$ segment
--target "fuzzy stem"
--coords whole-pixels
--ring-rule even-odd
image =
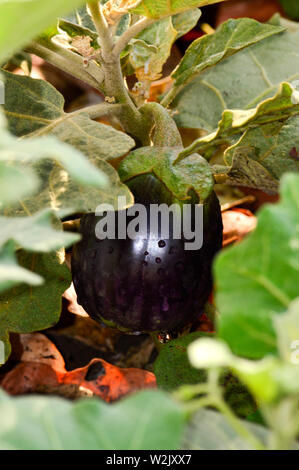
[[[61,47],[50,41],[45,44],[34,41],[26,47],[26,51],[32,54],[34,54],[71,75],[76,78],[83,81],[94,88],[99,89],[104,76],[101,67],[90,61],[88,67],[84,68],[83,63],[83,58],[77,54],[71,51]]]
[[[87,3],[89,11],[97,31],[98,35],[98,41],[101,48],[101,53],[102,57],[105,62],[110,60],[111,56],[111,52],[114,46],[113,39],[106,20],[103,14],[101,4],[97,1],[88,1]]]
[[[162,106],[167,107],[169,106],[181,89],[181,87],[179,87],[173,86],[166,94],[162,99],[160,103]]]
[[[144,121],[143,117],[133,102],[125,85],[124,78],[122,73],[119,54],[116,56],[113,52],[114,42],[108,25],[102,11],[102,7],[99,2],[89,1],[87,4],[99,37],[98,40],[101,50],[102,63],[104,74],[104,82],[103,86],[104,92],[107,97],[112,98],[118,103],[126,105],[120,112],[118,116],[125,131],[134,137],[138,144],[147,145],[149,130]]]
[[[155,20],[147,18],[143,18],[131,26],[129,29],[124,32],[115,45],[113,51],[114,56],[119,56],[122,51],[123,51],[130,41],[132,39],[142,32],[145,29],[149,26],[154,23]]]
[[[104,116],[111,115],[118,115],[121,110],[122,110],[123,106],[122,104],[121,104],[120,104],[99,103],[99,104],[94,105],[74,111],[71,115],[74,115],[82,113],[87,113],[91,119],[95,119],[100,118]]]

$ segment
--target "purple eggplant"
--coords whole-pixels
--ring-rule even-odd
[[[99,240],[96,235],[96,226],[101,217],[89,213],[82,217],[80,228],[82,239],[73,249],[72,264],[73,280],[79,303],[93,319],[126,331],[143,332],[171,332],[176,331],[199,317],[210,294],[212,286],[212,261],[222,243],[222,224],[220,206],[216,196],[213,192],[204,205],[203,246],[198,250],[185,250],[185,239],[174,239],[171,229],[169,239],[152,238],[149,225],[145,234],[136,239],[112,239]],[[151,210],[149,205],[162,195],[153,190],[154,199],[144,198],[133,190],[136,202],[144,202],[146,209]],[[118,219],[116,214],[116,229]]]

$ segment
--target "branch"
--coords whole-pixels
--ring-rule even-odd
[[[98,41],[101,48],[101,52],[103,60],[107,63],[111,58],[111,53],[114,45],[112,35],[106,20],[103,14],[102,7],[100,3],[96,1],[88,1],[87,3],[89,11],[97,31],[98,35]]]
[[[153,19],[147,18],[143,18],[134,24],[127,30],[123,33],[115,45],[113,51],[113,55],[117,57],[118,56],[120,55],[122,51],[123,51],[130,41],[132,39],[142,32],[142,31],[155,22],[155,20]]]
[[[117,116],[122,109],[124,105],[120,104],[99,103],[99,104],[88,106],[88,107],[77,110],[71,113],[72,116],[82,113],[86,113],[89,115],[90,119],[95,119],[100,118],[107,115],[116,114]]]
[[[89,63],[88,67],[84,67],[83,62],[83,58],[79,55],[67,49],[61,47],[52,42],[47,43],[47,45],[43,45],[33,40],[33,42],[25,48],[27,52],[34,54],[78,79],[83,81],[92,87],[98,89],[104,78],[104,76],[99,66],[92,62]]]

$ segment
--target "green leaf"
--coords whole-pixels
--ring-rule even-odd
[[[126,186],[121,184],[117,172],[104,159],[116,158],[125,154],[135,145],[133,139],[121,132],[115,130],[111,127],[92,121],[85,113],[66,114],[63,110],[64,101],[62,96],[49,84],[43,81],[14,75],[6,72],[7,99],[5,105],[5,110],[11,130],[17,135],[27,137],[19,141],[6,133],[1,143],[5,159],[9,148],[9,156],[11,160],[25,161],[39,174],[42,189],[37,197],[24,199],[21,204],[6,212],[11,215],[24,213],[24,205],[30,214],[49,206],[55,210],[63,208],[72,208],[76,211],[94,211],[97,205],[105,201],[116,206],[118,196],[126,197],[128,206],[133,202],[132,195]],[[102,184],[110,180],[110,187]],[[84,158],[80,152],[84,154],[89,158]],[[53,136],[57,137],[61,142],[57,141]],[[65,169],[61,168],[61,163]]]
[[[164,344],[154,364],[154,371],[157,381],[158,386],[168,391],[176,390],[180,385],[195,384],[206,381],[206,375],[205,371],[196,369],[190,365],[187,354],[187,348],[194,340],[209,335],[201,332],[195,332]]]
[[[0,162],[0,207],[5,204],[13,203],[32,193],[37,190],[39,185],[39,181],[36,175],[29,168],[19,165],[11,165],[7,162],[2,161],[4,162]]]
[[[182,445],[182,449],[187,450],[257,450],[247,441],[236,431],[222,414],[208,409],[201,409],[193,416],[185,432]],[[270,437],[270,433],[265,427],[252,423],[239,420],[239,423],[243,426],[259,440],[265,445]]]
[[[201,16],[201,12],[198,8],[194,8],[196,9],[189,10],[185,12],[177,14],[172,17],[172,21],[174,29],[176,30],[178,34],[178,38],[184,35],[194,28],[198,22]]]
[[[273,194],[278,190],[279,180],[283,173],[290,171],[299,172],[299,142],[297,138],[299,123],[299,92],[287,83],[283,83],[275,96],[260,103],[256,108],[248,110],[227,110],[223,112],[222,118],[219,122],[217,131],[196,140],[182,154],[196,151],[206,156],[214,152],[226,143],[236,142],[227,148],[223,157],[228,169],[223,171],[228,177],[227,183],[257,188]]]
[[[282,179],[280,204],[263,207],[259,213],[257,230],[240,244],[226,250],[220,254],[215,263],[215,271],[216,283],[218,288],[216,298],[218,308],[221,314],[218,323],[219,334],[229,345],[235,354],[252,358],[259,358],[271,353],[277,354],[277,338],[273,323],[276,314],[284,313],[294,299],[298,296],[299,272],[298,228],[299,222],[299,175],[287,174]]]
[[[299,348],[299,297],[290,304],[288,311],[284,314],[274,317],[274,327],[277,335],[277,339],[280,357],[287,362],[291,363],[294,359],[298,361],[296,350]]]
[[[10,0],[0,2],[0,63],[9,58],[12,54],[18,50],[41,32],[48,26],[56,22],[57,18],[63,14],[68,12],[84,2],[81,0],[64,0],[62,3],[61,0],[54,0],[50,2],[47,0],[30,0],[28,1]]]
[[[70,283],[70,274],[68,268],[60,262],[58,255],[54,253],[46,254],[38,254],[32,253],[18,252],[18,261],[23,268],[32,271],[27,273],[27,276],[31,275],[36,284],[40,283],[41,275],[45,281],[44,285],[34,287],[23,284],[13,288],[1,294],[0,303],[0,340],[4,342],[5,348],[5,358],[7,359],[10,353],[9,332],[22,333],[27,333],[47,328],[54,325],[58,321],[61,310],[62,294],[68,287]],[[36,275],[35,280],[32,273]]]
[[[60,398],[46,397],[30,397],[12,398],[2,392],[0,394],[0,411],[1,415],[0,444],[0,449],[82,450],[178,450],[185,423],[185,416],[179,405],[172,401],[170,397],[160,391],[145,391],[126,398],[115,404],[109,405],[97,399],[80,400],[74,403]]]
[[[69,246],[80,239],[79,235],[74,233],[64,232],[62,230],[61,222],[55,217],[52,211],[49,209],[38,213],[31,217],[18,217],[16,218],[0,217],[0,224],[1,228],[0,235],[0,247],[1,247],[11,240],[15,242],[17,247],[31,251],[42,252],[48,252],[57,250],[63,247]],[[60,231],[53,228],[54,223],[56,227],[60,227]]]
[[[299,29],[296,33],[286,32],[274,35],[248,47],[214,65],[206,70],[202,71],[200,75],[185,86],[173,102],[172,106],[176,112],[175,119],[179,127],[200,128],[211,132],[215,130],[224,110],[231,109],[247,110],[253,108],[266,99],[276,94],[282,82],[296,83],[299,78],[298,66],[299,56],[298,52],[299,44]]]
[[[169,112],[164,107],[157,103],[153,102],[148,102],[139,108],[141,113],[143,114],[148,122],[152,122],[151,140],[154,146],[163,147],[183,147],[181,136],[176,125]]]
[[[148,79],[153,80],[160,78],[163,66],[170,55],[172,46],[177,37],[177,32],[174,28],[172,23],[171,16],[154,23],[146,29],[134,39],[131,42],[129,57],[130,63],[134,70],[144,67],[144,74]]]
[[[5,72],[6,94],[6,100],[4,108],[11,132],[18,136],[30,135],[35,137],[50,134],[57,136],[62,141],[70,144],[85,154],[97,152],[98,158],[107,160],[121,156],[128,152],[135,144],[131,138],[122,132],[117,131],[112,127],[91,120],[85,112],[65,113],[63,109],[64,105],[64,98],[53,86],[46,82]]]
[[[286,29],[282,27],[259,23],[253,19],[245,18],[239,19],[231,19],[222,24],[214,34],[204,36],[196,40],[191,44],[181,62],[172,75],[175,80],[175,86],[179,86],[184,84],[209,67],[213,66],[225,58],[234,54],[242,49],[273,35],[280,33]]]
[[[151,18],[157,19],[162,17],[171,15],[195,8],[196,7],[200,7],[220,2],[226,0],[160,0],[159,2],[151,0],[141,0],[136,7],[133,4],[132,13],[133,13]]]
[[[279,180],[284,173],[289,172],[299,172],[299,115],[288,118],[285,122],[279,120],[270,124],[262,125],[258,126],[253,129],[249,128],[243,135],[238,142],[227,150],[224,155],[226,162],[230,166],[227,174],[229,179],[228,182],[232,184],[260,189],[270,194],[277,193],[279,185]]]
[[[22,283],[26,283],[32,285],[39,285],[43,283],[43,279],[42,277],[27,270],[18,265],[15,255],[15,246],[14,242],[10,241],[4,246],[0,248],[0,293],[18,284]]]
[[[213,191],[213,180],[210,168],[208,164],[203,158],[196,154],[192,155],[175,165],[172,164],[177,158],[180,148],[154,147],[143,147],[132,152],[122,161],[119,167],[119,174],[123,182],[127,182],[139,175],[152,174],[156,176],[158,180],[162,181],[170,193],[179,201],[187,201],[191,199],[191,192],[194,191],[201,202],[206,201]]]
[[[195,26],[201,14],[200,9],[195,9],[159,20],[148,27],[134,39],[131,40],[128,47],[122,52],[122,64],[123,72],[127,75],[133,74],[135,70],[141,78],[153,80],[158,79],[161,73],[163,65],[167,60],[170,55],[172,45],[176,40]],[[142,72],[137,70],[143,68]]]

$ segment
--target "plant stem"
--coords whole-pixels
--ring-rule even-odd
[[[138,110],[131,98],[125,84],[124,78],[122,73],[120,59],[119,55],[116,56],[113,52],[114,42],[108,25],[102,11],[102,7],[99,2],[89,1],[87,4],[99,37],[98,41],[101,48],[101,55],[104,74],[104,82],[103,86],[104,92],[107,97],[112,98],[118,103],[126,105],[121,110],[118,116],[123,127],[126,132],[134,137],[138,144],[147,145],[149,140],[149,130],[142,115]]]
[[[160,103],[162,106],[167,107],[168,107],[171,102],[173,101],[180,90],[182,88],[173,86],[163,98]]]
[[[104,77],[103,73],[100,67],[91,61],[86,69],[83,64],[83,58],[77,54],[69,50],[59,46],[50,41],[44,44],[33,41],[30,45],[25,48],[27,52],[34,54],[78,79],[83,81],[94,88],[99,89]]]
[[[70,114],[74,115],[82,113],[87,113],[91,119],[101,118],[101,117],[114,114],[117,116],[123,107],[123,105],[121,104],[100,103],[95,105],[89,106],[85,108],[80,109],[73,112]]]
[[[98,41],[101,48],[101,53],[102,57],[105,62],[111,60],[111,52],[114,45],[112,35],[106,20],[103,14],[101,5],[99,1],[91,1],[91,0],[87,2],[89,11],[97,31],[98,35]]]
[[[122,51],[123,51],[130,41],[132,39],[142,32],[142,31],[155,22],[155,19],[143,18],[134,24],[127,30],[124,32],[115,45],[113,51],[114,56],[119,56]]]
[[[249,442],[254,449],[259,450],[265,450],[265,447],[260,440],[255,437],[242,423],[241,419],[237,418],[223,399],[216,398],[215,403],[215,407],[225,416],[227,420],[239,435],[244,438],[248,442]]]

